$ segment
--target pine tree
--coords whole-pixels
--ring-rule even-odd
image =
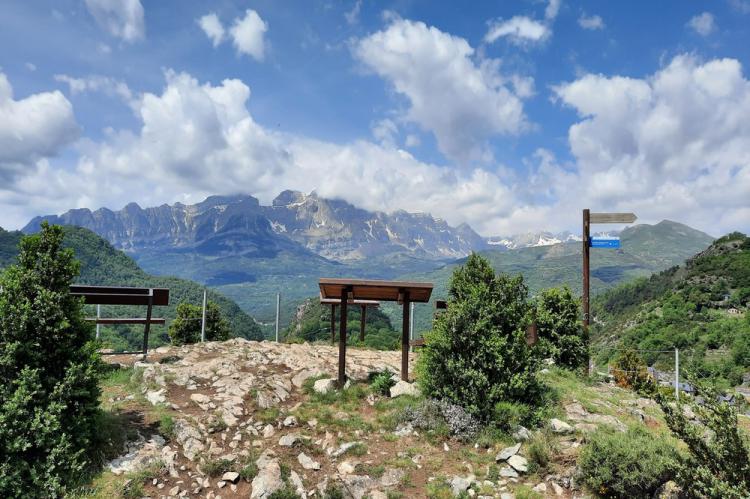
[[[7,268],[0,276],[0,378],[3,382],[0,386],[0,497],[56,497],[77,482],[92,464],[92,453],[86,451],[94,443],[98,406],[98,360],[92,341],[92,326],[84,321],[82,300],[69,295],[69,286],[78,274],[79,266],[70,249],[62,249],[63,232],[60,227],[43,224],[40,234],[24,237],[21,242],[18,263]]]
[[[540,385],[536,377],[538,360],[526,344],[525,331],[530,308],[527,298],[527,289],[521,276],[496,275],[487,260],[476,254],[471,254],[465,265],[455,270],[449,285],[449,298],[446,311],[436,317],[432,331],[425,334],[425,345],[418,360],[417,368],[422,391],[430,397],[447,400],[461,406],[475,416],[485,421],[491,419],[496,404],[500,402],[520,403],[534,405],[539,402]]]
[[[170,325],[169,330],[169,334],[173,344],[178,345],[196,343],[200,341],[201,335],[202,307],[183,302],[177,306],[175,319]],[[224,341],[230,338],[231,332],[230,326],[226,319],[222,317],[220,308],[215,302],[208,302],[206,309],[206,328],[205,333],[207,341]]]

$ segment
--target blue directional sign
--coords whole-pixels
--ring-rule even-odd
[[[620,248],[620,237],[590,237],[590,247],[595,248]]]

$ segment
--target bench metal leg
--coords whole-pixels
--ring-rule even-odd
[[[146,322],[144,328],[143,351],[143,360],[145,361],[147,357],[148,345],[149,336],[152,313],[153,299],[153,294],[151,293],[148,300]]]

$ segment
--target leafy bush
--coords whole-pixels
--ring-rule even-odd
[[[371,372],[368,377],[372,390],[376,393],[383,395],[389,395],[391,387],[397,383],[393,379],[393,373],[385,368],[384,370]]]
[[[676,404],[670,403],[668,398],[658,393],[654,396],[664,412],[667,424],[675,436],[683,441],[688,449],[688,454],[680,459],[676,480],[681,487],[685,497],[692,498],[720,497],[730,499],[750,498],[750,446],[738,427],[738,418],[736,409],[726,402],[720,400],[718,392],[693,379],[688,378],[703,403],[699,404],[692,400],[687,404],[691,409],[697,420],[692,421],[687,418],[682,403]]]
[[[619,387],[630,388],[637,390],[641,390],[652,384],[652,379],[647,370],[647,366],[634,350],[629,349],[623,351],[616,360],[612,369],[615,380]]]
[[[201,336],[202,308],[203,307],[184,302],[177,306],[177,315],[174,321],[169,325],[169,335],[174,345],[180,345],[200,342]],[[222,317],[220,309],[216,303],[208,301],[206,308],[206,320],[205,337],[207,341],[224,341],[229,339],[231,333],[229,323]]]
[[[61,495],[83,478],[83,474],[93,465],[98,453],[92,451],[97,441],[96,429],[99,389],[97,384],[99,362],[92,343],[92,326],[84,321],[82,300],[69,295],[69,287],[79,270],[79,263],[74,260],[72,251],[62,249],[63,233],[61,228],[43,223],[41,233],[22,238],[17,265],[9,266],[0,276],[0,377],[3,381],[0,387],[0,497],[52,497]]]
[[[580,322],[580,302],[572,294],[567,286],[561,289],[553,288],[542,291],[536,299],[534,310],[539,342],[537,346],[543,356],[553,358],[556,364],[568,368],[575,369],[588,365],[588,340],[585,331]]]
[[[588,442],[581,452],[578,460],[582,481],[601,497],[612,498],[651,497],[658,487],[675,476],[677,468],[677,450],[666,438],[651,433],[641,426],[630,427],[625,433],[617,431],[606,426],[602,426],[588,437]]]
[[[501,401],[525,402],[533,405],[542,387],[537,378],[538,359],[526,345],[525,330],[530,307],[527,301],[527,289],[521,276],[496,275],[487,260],[476,254],[471,254],[465,265],[455,270],[449,284],[449,297],[447,310],[435,318],[433,330],[425,334],[426,343],[418,359],[416,368],[423,393],[432,398],[449,401],[462,407],[472,415],[485,422],[492,417],[495,404]]]

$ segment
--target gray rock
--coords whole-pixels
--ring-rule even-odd
[[[321,467],[321,465],[303,452],[298,455],[298,461],[303,468],[307,470],[319,470]]]
[[[288,416],[283,422],[283,426],[288,427],[297,426],[298,422],[297,423],[297,418],[294,416]]]
[[[556,418],[550,419],[550,427],[553,433],[562,434],[566,434],[573,433],[574,429],[567,423]]]
[[[499,475],[504,478],[518,478],[519,474],[512,468],[508,466],[504,466],[506,467],[501,468],[499,472]]]
[[[324,378],[316,381],[313,386],[313,390],[318,393],[323,394],[327,393],[336,389],[337,385],[336,380],[328,378]]]
[[[456,476],[451,480],[450,484],[453,495],[457,497],[468,490],[471,485],[473,477],[462,477]]]
[[[354,442],[350,442],[342,444],[341,444],[339,448],[331,453],[331,457],[335,458],[340,456],[344,454],[349,450],[355,446],[361,443],[361,442],[356,441]]]
[[[530,439],[532,435],[530,431],[526,427],[520,426],[513,432],[512,437],[517,441],[526,441]]]
[[[222,476],[222,480],[226,482],[237,483],[237,480],[238,482],[240,476],[238,472],[228,471],[230,472],[225,472]]]
[[[411,383],[401,380],[399,380],[395,385],[390,388],[390,397],[393,398],[403,395],[408,395],[418,397],[421,393],[419,389],[415,384]]]
[[[514,469],[519,472],[523,472],[524,473],[528,471],[528,463],[527,459],[521,456],[517,455],[512,455],[507,461],[510,466]]]
[[[516,455],[519,451],[521,446],[520,442],[515,445],[505,448],[500,451],[495,458],[497,462],[501,462],[507,460],[512,456]]]
[[[146,394],[146,399],[153,405],[162,404],[166,402],[166,395],[165,397],[166,389],[163,388],[156,391],[148,391]]]
[[[286,447],[292,447],[295,443],[301,439],[299,434],[294,433],[292,434],[283,435],[279,440],[278,445]]]
[[[401,469],[393,468],[387,468],[383,474],[380,479],[380,486],[386,488],[393,487],[397,485],[401,482],[405,475],[405,471]]]
[[[252,489],[250,499],[266,499],[274,493],[283,487],[283,482],[281,476],[281,472],[279,464],[277,460],[272,460],[263,468],[253,480],[251,485]]]
[[[296,493],[303,499],[307,499],[307,494],[305,490],[303,482],[300,477],[293,469],[290,473],[289,479],[294,488]]]
[[[191,461],[194,461],[196,455],[203,451],[205,447],[202,441],[202,436],[199,430],[191,425],[185,419],[178,419],[175,423],[174,429],[175,431],[175,440],[182,446],[184,457]]]
[[[347,475],[342,478],[342,480],[348,493],[347,497],[351,497],[353,499],[362,499],[368,492],[370,490],[376,486],[376,482],[371,477],[364,475]]]
[[[275,433],[275,429],[272,425],[268,424],[264,427],[263,432],[263,436],[264,438],[268,438],[272,437]]]

